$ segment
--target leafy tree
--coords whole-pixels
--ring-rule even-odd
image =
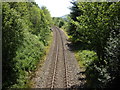
[[[118,59],[119,55],[119,45],[118,47],[119,41],[119,33],[120,15],[117,13],[120,13],[120,2],[102,2],[100,3],[96,2],[92,3],[86,2],[75,2],[77,1],[73,2],[73,6],[71,9],[72,11],[70,15],[69,22],[68,34],[71,36],[73,44],[74,43],[79,42],[79,44],[83,43],[85,45],[81,47],[85,47],[87,44],[87,49],[88,49],[92,50],[96,52],[98,57],[98,60],[94,60],[87,66],[86,73],[88,83],[88,87],[100,88],[105,87],[112,87],[112,85],[117,83],[117,78],[119,82],[120,78],[120,77],[117,73],[119,73],[119,65],[120,63]],[[112,72],[116,73],[116,74],[115,76]],[[118,85],[114,85],[117,86],[118,88]],[[116,68],[114,67],[115,65],[116,67]],[[111,84],[111,86],[108,85]]]
[[[2,5],[2,27],[3,38],[2,43],[2,48],[3,70],[3,88],[23,88],[27,87],[28,79],[29,72],[31,72],[36,69],[36,66],[39,61],[45,53],[45,51],[44,47],[47,45],[48,39],[50,36],[50,32],[49,28],[50,28],[51,21],[49,21],[51,18],[48,10],[47,9],[43,10],[44,9],[39,8],[37,4],[33,2],[18,2],[20,3],[14,2],[8,2],[10,3],[4,2]]]

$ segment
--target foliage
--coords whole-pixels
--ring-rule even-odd
[[[83,50],[78,52],[79,63],[83,62],[82,63],[81,66],[86,66],[86,67],[92,62],[97,59],[96,53],[92,51],[87,50]]]
[[[92,61],[85,67],[87,67],[86,71],[87,81],[88,87],[98,88],[111,87],[118,87],[120,86],[116,83],[119,81],[120,81],[120,58],[119,60],[120,52],[119,42],[120,38],[119,39],[120,31],[120,7],[120,2],[96,2],[92,3],[86,2],[78,2],[74,1],[71,10],[72,11],[71,14],[69,16],[69,21],[68,26],[69,26],[67,31],[68,33],[71,37],[73,43],[77,43],[77,42],[81,43],[78,45],[85,45],[81,47],[83,47],[87,46],[87,49],[91,50],[96,52],[98,58],[96,61],[93,56],[93,60],[89,60]],[[80,58],[83,58],[84,52],[80,52],[83,54],[80,54]],[[85,60],[87,60],[89,58],[85,56]]]
[[[62,18],[62,17],[53,17],[54,25],[59,26],[57,27],[62,28],[62,25],[63,27],[65,23],[65,19]]]
[[[105,57],[107,61],[107,67],[108,65],[107,71],[109,72],[111,79],[110,77],[110,82],[106,85],[109,86],[109,85],[112,86],[114,88],[118,87],[119,89],[119,85],[118,84],[120,80],[120,57],[119,59],[120,55],[120,28],[118,32],[115,32],[113,29],[110,34],[110,38],[108,40],[107,45],[105,49],[106,49]]]
[[[35,70],[37,64],[42,57],[45,53],[45,51],[44,47],[47,45],[49,37],[50,37],[50,31],[49,29],[51,25],[52,19],[50,15],[48,10],[45,8],[43,9],[39,8],[37,4],[33,2],[10,2],[8,3],[6,2],[2,4],[2,27],[3,38],[2,43],[2,48],[3,57],[2,55],[3,61],[3,88],[23,88],[28,87],[26,83],[28,82],[28,76],[31,71]]]

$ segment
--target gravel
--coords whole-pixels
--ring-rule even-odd
[[[80,74],[81,70],[79,67],[77,60],[75,58],[74,53],[73,53],[68,45],[70,42],[67,41],[68,39],[66,35],[65,35],[63,31],[58,28],[54,26],[53,29],[52,27],[54,37],[52,38],[54,38],[53,42],[49,51],[49,53],[46,58],[44,65],[43,64],[42,68],[39,68],[37,72],[36,70],[36,74],[35,76],[32,80],[34,83],[34,87],[32,88],[72,88],[76,87],[74,88],[81,86],[85,80],[84,81],[85,75]],[[83,78],[83,80],[81,79],[79,78]]]

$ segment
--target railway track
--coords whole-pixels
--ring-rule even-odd
[[[54,27],[54,33],[56,36],[55,41],[55,45],[53,55],[52,62],[50,66],[51,66],[50,70],[49,71],[49,75],[47,79],[48,79],[47,84],[46,82],[46,87],[49,88],[67,88],[67,84],[68,86],[67,81],[67,74],[66,59],[65,61],[66,57],[65,59],[64,49],[63,40],[61,34],[61,33],[57,27]]]
[[[61,32],[60,32],[59,28],[56,27],[60,35],[62,44],[63,50],[64,63],[65,71],[65,78],[66,84],[66,88],[68,88],[68,84],[67,75],[68,77],[67,72],[68,72],[67,69],[66,59],[65,52],[64,44],[63,41],[64,43],[62,36]]]
[[[53,33],[53,38],[54,36],[53,40],[54,39],[49,52],[48,57],[47,55],[46,60],[43,66],[37,73],[35,78],[33,80],[35,89],[36,88],[49,88],[53,90],[56,88],[66,88],[64,89],[70,88],[79,84],[81,81],[78,80],[79,75],[78,74],[80,70],[78,66],[78,64],[75,58],[73,53],[70,51],[68,45],[67,47],[67,43],[70,43],[67,40],[67,38],[62,30],[61,30],[57,27],[54,26],[52,29]]]

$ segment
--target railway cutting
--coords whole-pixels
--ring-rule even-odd
[[[71,51],[70,50],[67,44],[70,43],[66,40],[68,39],[67,37],[62,30],[61,31],[58,27],[54,26],[53,28],[52,26],[53,36],[54,39],[46,59],[44,64],[42,68],[37,71],[35,78],[33,78],[34,84],[34,88],[70,88],[74,86],[79,86],[81,82],[79,79],[80,75],[78,74],[80,71],[80,69],[76,60],[74,56],[74,53]]]

